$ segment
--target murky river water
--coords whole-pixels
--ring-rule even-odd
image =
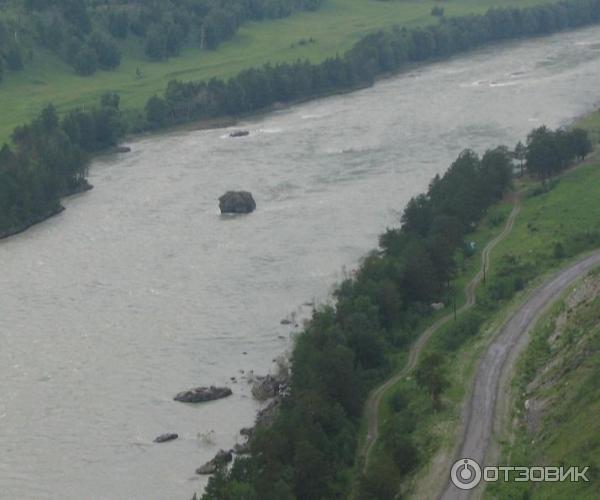
[[[432,176],[444,170],[464,146],[479,150],[502,143],[513,144],[535,125],[559,126],[590,109],[597,102],[600,73],[600,27],[483,50],[392,78],[363,91],[304,104],[241,124],[251,132],[248,138],[230,139],[225,130],[189,131],[136,140],[131,154],[94,161],[90,174],[95,190],[66,201],[66,212],[0,245],[0,498],[28,500],[135,499],[187,499],[204,483],[193,472],[220,448],[233,446],[238,429],[251,423],[258,407],[244,382],[230,382],[241,370],[267,373],[275,356],[289,347],[291,327],[278,324],[289,313],[307,314],[306,300],[326,300],[332,284],[375,244],[378,233],[397,222],[399,212],[409,197],[424,190]],[[227,189],[247,189],[254,193],[259,209],[249,217],[225,218],[219,215],[216,199]],[[194,407],[171,401],[177,391],[211,383],[231,386],[235,394],[227,399]],[[180,440],[166,444],[151,444],[155,436],[166,431],[179,432]],[[214,430],[214,444],[206,444],[198,435]]]

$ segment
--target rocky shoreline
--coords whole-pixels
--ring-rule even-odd
[[[251,391],[254,398],[259,401],[270,401],[257,413],[253,427],[241,428],[240,434],[246,438],[245,442],[236,444],[229,450],[220,449],[212,459],[196,469],[196,474],[203,475],[210,475],[227,466],[233,461],[233,455],[242,455],[251,453],[252,441],[256,433],[257,429],[269,427],[274,423],[276,415],[284,397],[289,393],[290,369],[288,361],[283,355],[274,360],[277,365],[276,373],[263,376],[257,376],[250,374],[246,382],[252,385]],[[179,393],[174,399],[178,401],[189,402],[200,402],[209,401],[226,397],[233,392],[228,388],[211,386],[212,387],[201,387]]]

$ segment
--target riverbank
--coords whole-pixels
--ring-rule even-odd
[[[600,218],[600,213],[593,200],[600,195],[600,162],[597,153],[594,159],[579,165],[568,172],[547,192],[539,192],[530,181],[522,186],[529,192],[513,233],[495,250],[488,274],[488,285],[477,295],[487,317],[470,343],[457,351],[450,354],[449,365],[458,367],[449,372],[450,386],[447,390],[442,410],[434,413],[427,412],[425,406],[415,405],[420,416],[416,431],[424,459],[424,465],[402,484],[401,491],[411,498],[436,497],[443,487],[452,461],[457,452],[456,445],[459,431],[462,405],[468,396],[479,358],[506,318],[514,312],[537,286],[560,268],[566,267],[580,255],[600,244],[600,240],[583,235],[598,234],[597,222]],[[444,338],[449,332],[442,331],[431,341],[430,350],[444,349]],[[504,290],[510,280],[518,279],[526,286],[515,294]],[[414,393],[411,381],[407,380],[397,386],[396,391]],[[390,390],[386,412],[393,415],[390,405],[394,396]],[[499,401],[499,408],[505,406],[507,401]],[[570,245],[567,251],[563,245]]]

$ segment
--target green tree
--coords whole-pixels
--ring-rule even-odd
[[[445,360],[440,352],[434,351],[426,354],[420,361],[415,371],[415,378],[418,384],[427,390],[432,401],[434,409],[440,408],[440,397],[443,391],[450,385],[446,375]]]

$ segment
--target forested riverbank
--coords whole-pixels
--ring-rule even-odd
[[[367,393],[394,369],[394,360],[400,357],[434,313],[433,304],[451,305],[455,300],[454,280],[461,274],[458,262],[469,258],[473,250],[466,240],[491,205],[497,202],[511,186],[514,169],[524,160],[530,174],[546,180],[589,153],[591,146],[586,132],[579,129],[553,131],[541,126],[530,133],[522,156],[503,146],[486,152],[481,157],[466,149],[442,176],[435,176],[426,193],[412,198],[403,212],[401,228],[388,230],[379,238],[379,247],[367,256],[354,276],[340,283],[334,292],[335,304],[317,309],[296,342],[293,353],[290,394],[282,399],[278,415],[270,428],[259,427],[250,441],[251,456],[237,459],[230,470],[221,470],[209,481],[203,499],[245,498],[250,499],[335,498],[348,496],[353,483],[352,474],[362,409]],[[389,459],[384,468],[362,480],[359,487],[358,498],[386,498],[402,477],[419,465],[420,454],[411,434],[415,424],[413,416],[406,414],[386,440],[386,452]],[[445,387],[442,369],[443,357],[438,354],[421,367],[417,378],[420,389],[432,398],[435,408]],[[477,332],[482,320],[476,314],[471,314],[454,327],[445,341],[447,350],[454,351]],[[493,284],[499,301],[511,296],[534,275],[514,275]],[[540,171],[540,166],[556,154],[560,159],[552,172]],[[401,410],[407,401],[397,401]]]
[[[545,35],[598,22],[600,18],[600,2],[596,0],[566,0],[561,2],[525,8],[493,8],[483,15],[441,18],[438,24],[410,29],[397,27],[389,31],[381,31],[364,37],[343,55],[329,58],[317,65],[300,60],[292,64],[266,65],[262,67],[243,71],[235,77],[228,80],[212,79],[208,81],[194,82],[171,81],[163,96],[154,96],[147,102],[145,118],[138,118],[140,128],[179,124],[199,119],[259,111],[275,103],[283,103],[320,96],[372,84],[377,76],[400,71],[409,64],[446,58],[490,43],[519,38]]]
[[[289,103],[372,84],[378,75],[399,71],[408,64],[447,57],[493,42],[523,37],[544,35],[597,22],[600,18],[600,0],[569,0],[556,3],[520,9],[514,8],[491,9],[484,15],[444,18],[437,24],[425,28],[399,29],[367,35],[345,54],[315,65],[305,61],[289,64],[282,64],[244,71],[227,81],[215,79],[205,82],[170,82],[163,97],[155,96],[148,101],[144,114],[120,114],[119,109],[119,95],[105,94],[98,109],[72,111],[59,122],[52,104],[28,125],[19,127],[12,134],[14,150],[5,144],[0,157],[0,175],[6,179],[0,192],[0,234],[5,236],[15,233],[60,210],[60,197],[82,187],[90,154],[112,147],[126,132],[137,133],[199,120],[246,114],[263,110],[276,103]],[[51,113],[51,117],[44,118],[44,113]]]

